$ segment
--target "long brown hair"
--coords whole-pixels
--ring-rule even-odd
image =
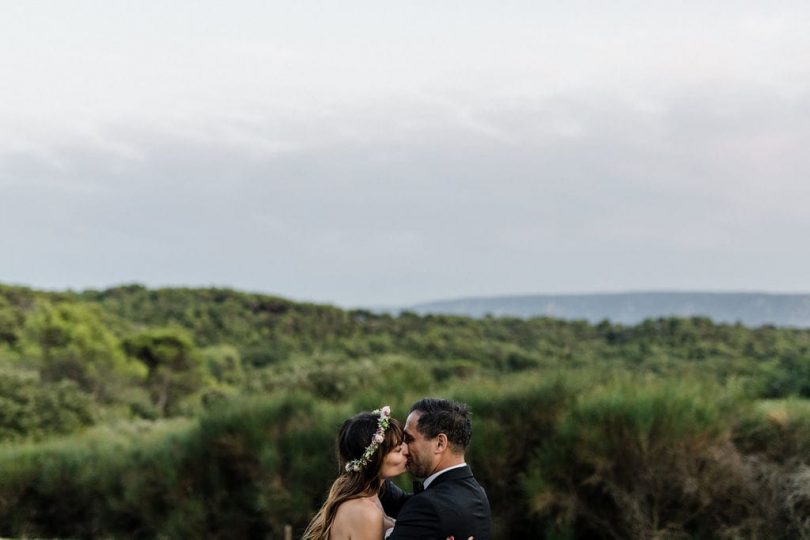
[[[403,442],[403,432],[401,424],[395,419],[391,418],[384,440],[366,466],[359,471],[345,471],[346,464],[362,456],[377,429],[379,415],[368,412],[362,412],[344,422],[339,432],[336,446],[339,475],[332,485],[325,501],[310,523],[301,540],[328,540],[330,530],[339,506],[345,501],[357,498],[370,496],[378,492],[381,481],[381,470],[384,456]]]

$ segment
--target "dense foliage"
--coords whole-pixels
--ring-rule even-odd
[[[423,394],[445,395],[469,402],[476,415],[469,461],[491,497],[497,538],[810,538],[810,335],[810,330],[716,324],[706,318],[649,320],[635,326],[560,320],[375,314],[218,289],[148,289],[135,285],[102,291],[50,293],[0,285],[0,529],[0,536],[279,537],[285,523],[302,529],[336,473],[331,447],[340,421],[354,412],[391,402],[396,415]]]

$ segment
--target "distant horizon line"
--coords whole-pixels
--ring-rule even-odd
[[[810,296],[810,292],[778,292],[762,290],[749,290],[673,289],[631,289],[615,291],[571,292],[512,293],[503,294],[468,296],[450,297],[418,303],[417,305],[432,303],[449,302],[460,300],[485,300],[532,297],[565,297],[598,296],[644,295],[655,294],[678,294],[725,295],[774,296]]]
[[[0,281],[1,285],[53,292],[77,292],[102,291],[132,286],[138,286],[153,290],[166,289],[223,289],[250,294],[274,296],[297,302],[305,302],[338,305],[348,309],[359,308],[384,309],[408,307],[417,307],[426,305],[460,301],[481,301],[501,299],[513,299],[533,297],[566,297],[639,295],[662,294],[685,295],[691,294],[714,295],[781,296],[810,296],[809,291],[769,291],[762,289],[734,289],[730,290],[710,289],[646,288],[611,291],[599,290],[588,292],[546,292],[500,293],[469,295],[462,295],[410,302],[406,304],[398,303],[375,304],[347,303],[298,297],[278,292],[211,283],[205,284],[182,284],[172,283],[152,285],[137,281],[121,282],[99,287],[91,286],[83,287],[61,286],[40,286],[16,282]]]

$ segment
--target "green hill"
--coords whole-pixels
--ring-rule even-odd
[[[429,393],[465,400],[474,407],[475,428],[469,460],[492,499],[496,538],[800,537],[810,529],[810,495],[804,488],[810,464],[810,330],[716,323],[706,318],[658,318],[631,325],[553,319],[371,313],[223,289],[149,289],[134,284],[102,291],[50,292],[0,285],[0,531],[0,535],[51,537],[279,537],[285,523],[301,531],[336,473],[331,447],[341,420],[356,411],[390,403],[400,417],[412,401]]]

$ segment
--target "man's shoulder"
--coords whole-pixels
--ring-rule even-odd
[[[429,495],[434,494],[463,491],[479,491],[484,492],[483,488],[472,476],[467,478],[448,480],[430,487],[430,489],[425,490],[424,494]]]
[[[421,494],[432,500],[432,504],[442,511],[448,506],[457,507],[457,506],[466,507],[470,504],[482,504],[487,507],[490,505],[485,491],[472,475],[467,475],[459,478],[449,478],[439,483],[432,485]]]

